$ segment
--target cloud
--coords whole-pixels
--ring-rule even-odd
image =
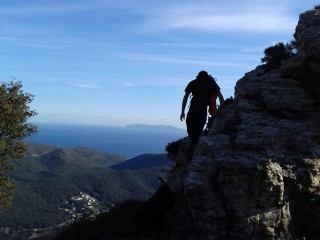
[[[60,1],[59,0],[53,1],[47,1],[43,0],[40,4],[39,1],[28,1],[28,3],[10,3],[6,5],[1,6],[0,11],[0,15],[36,15],[40,14],[51,15],[62,15],[83,12],[105,9],[127,9],[130,5],[128,1],[124,0],[111,1],[105,0],[98,0],[84,1],[78,0],[73,2],[71,1],[64,1],[66,0]]]
[[[74,83],[76,84],[71,84],[72,86],[78,88],[91,89],[95,89],[98,87],[94,84],[79,83]]]
[[[181,4],[173,4],[169,7],[153,11],[143,26],[143,31],[174,30],[180,30],[178,29],[214,32],[274,32],[293,31],[297,21],[297,16],[292,17],[288,13],[288,1],[278,1],[272,0],[268,1],[255,1],[247,0],[237,1],[236,5],[234,1],[226,0],[221,2],[195,1],[191,3]]]
[[[134,60],[145,61],[157,62],[169,64],[187,64],[191,65],[210,66],[214,66],[219,67],[224,66],[233,67],[242,66],[246,60],[246,59],[252,61],[253,59],[254,58],[250,59],[250,56],[239,56],[237,57],[234,53],[228,60],[226,54],[222,59],[218,57],[207,58],[198,58],[194,56],[185,57],[177,57],[161,55],[138,54],[126,54],[123,58]],[[237,60],[241,59],[241,61],[240,62]],[[213,61],[213,58],[217,59]]]
[[[270,32],[277,31],[277,32],[286,31],[292,31],[293,27],[296,23],[295,19],[282,16],[275,15],[269,14],[249,13],[251,14],[242,13],[244,14],[238,14],[206,16],[202,16],[198,17],[194,16],[181,16],[168,23],[169,28],[175,29],[179,28],[199,30],[208,31],[238,31]]]
[[[135,85],[133,83],[129,82],[121,82],[122,85],[126,87],[134,87]]]
[[[70,4],[72,3],[57,3],[51,2],[53,3],[48,3],[34,4],[30,3],[26,4],[21,4],[11,5],[5,6],[0,9],[0,13],[2,14],[19,15],[50,14],[59,14],[59,15],[73,12],[86,11],[90,10],[91,9],[90,5],[82,3]]]
[[[20,46],[34,48],[46,49],[53,50],[59,50],[63,49],[62,45],[58,43],[52,43],[43,41],[26,39],[3,36],[0,36],[0,42],[4,42],[7,44],[15,46]]]

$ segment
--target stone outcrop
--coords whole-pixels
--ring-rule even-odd
[[[299,47],[298,55],[284,62],[279,70],[264,73],[261,66],[246,74],[236,84],[234,102],[222,108],[214,122],[208,135],[201,137],[195,149],[190,152],[190,143],[187,138],[182,141],[176,164],[167,180],[174,190],[181,193],[178,208],[175,212],[170,240],[184,239],[188,240],[203,239],[207,240],[226,239],[320,239],[320,88],[320,12],[313,10],[300,15],[300,19],[294,35]]]

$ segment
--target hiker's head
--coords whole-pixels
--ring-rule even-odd
[[[208,78],[208,73],[205,71],[200,71],[197,76],[196,78],[199,80],[207,80]]]

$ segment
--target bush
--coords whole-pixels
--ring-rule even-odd
[[[233,103],[234,100],[232,96],[230,96],[230,97],[225,99],[224,106],[228,105],[229,104]]]
[[[11,203],[12,194],[14,190],[14,183],[8,178],[6,173],[13,168],[8,161],[11,158],[21,158],[27,149],[27,145],[22,141],[25,137],[33,135],[37,132],[37,128],[35,125],[28,123],[28,119],[38,114],[33,110],[31,110],[29,105],[33,100],[34,96],[23,91],[21,82],[15,82],[13,81],[9,83],[4,82],[0,83],[0,208],[9,206]]]
[[[182,139],[175,141],[167,144],[166,148],[165,149],[167,152],[167,157],[171,158],[173,161],[178,155]]]
[[[135,232],[134,227],[134,214],[145,202],[141,200],[130,199],[116,204],[108,211],[97,215],[95,219],[91,219],[83,218],[75,222],[68,226],[59,233],[52,239],[59,240],[85,240],[89,239],[93,240],[104,239],[116,239],[121,238],[130,237],[134,236]]]
[[[266,63],[264,68],[265,72],[266,72],[277,69],[281,66],[282,61],[294,56],[297,54],[297,50],[296,43],[295,41],[291,41],[290,43],[279,43],[273,46],[269,47],[264,50],[265,57],[261,58],[261,63]]]

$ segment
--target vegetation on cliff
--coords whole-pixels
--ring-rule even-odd
[[[264,51],[265,56],[261,59],[261,63],[265,63],[264,68],[265,72],[266,72],[280,68],[281,65],[283,60],[286,60],[296,55],[297,53],[296,43],[293,39],[290,43],[285,43],[287,44],[281,43],[281,42],[267,48]]]

